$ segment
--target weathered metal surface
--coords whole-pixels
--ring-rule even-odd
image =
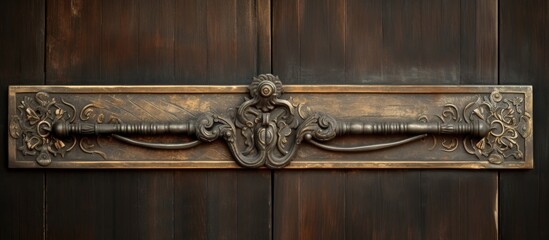
[[[9,102],[9,167],[88,168],[234,168],[238,167],[303,168],[532,168],[532,89],[528,86],[305,86],[283,86],[277,77],[267,74],[256,77],[249,86],[11,86]]]

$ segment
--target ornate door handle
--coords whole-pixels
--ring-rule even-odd
[[[218,139],[224,139],[232,156],[240,166],[254,168],[258,167],[281,168],[289,165],[304,142],[328,152],[363,152],[386,149],[410,143],[431,136],[436,146],[437,136],[457,136],[462,138],[464,152],[475,157],[484,166],[517,167],[531,167],[531,106],[525,105],[525,98],[531,105],[531,88],[524,88],[525,92],[510,99],[504,97],[496,87],[488,96],[481,96],[460,106],[450,103],[442,105],[442,113],[430,119],[425,115],[419,115],[416,120],[358,117],[337,117],[330,113],[310,110],[303,104],[297,104],[291,99],[282,98],[283,88],[281,81],[275,75],[265,74],[254,78],[248,88],[250,97],[235,108],[221,114],[214,111],[206,111],[181,121],[129,121],[113,116],[109,122],[105,122],[105,115],[99,115],[95,122],[88,121],[95,105],[91,102],[78,111],[76,106],[63,99],[57,99],[44,92],[38,92],[34,97],[24,96],[17,107],[17,112],[11,110],[10,141],[18,150],[10,149],[10,166],[22,166],[16,158],[34,156],[37,164],[48,167],[58,155],[62,158],[78,144],[83,153],[95,153],[108,161],[107,154],[98,150],[90,150],[83,142],[87,137],[109,136],[120,142],[142,148],[177,150],[193,148],[202,143],[213,142]],[[359,143],[343,146],[335,139],[348,135],[368,136],[396,135],[401,137],[369,143]],[[163,135],[186,136],[186,141],[161,142],[141,139],[151,135]],[[443,151],[453,152],[459,144],[458,140],[441,140]],[[528,151],[526,159],[524,151]]]

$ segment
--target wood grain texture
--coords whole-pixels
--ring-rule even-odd
[[[46,43],[46,84],[94,84],[101,76],[100,64],[101,42],[101,0],[83,1],[64,1],[52,0],[47,2],[46,23],[47,28]]]
[[[211,84],[225,84],[229,83],[240,84],[247,84],[252,77],[262,73],[270,72],[270,0],[247,1],[239,0],[225,1],[211,0],[209,1],[176,1],[177,22],[175,35],[176,39],[175,52],[176,77],[180,83]]]
[[[175,238],[210,239],[269,239],[271,235],[271,182],[271,172],[267,170],[257,171],[209,170],[200,170],[196,171],[176,171],[175,176],[177,180],[175,190]]]
[[[500,234],[502,239],[549,239],[549,209],[548,205],[549,201],[549,149],[548,130],[545,126],[549,121],[549,115],[547,109],[549,85],[547,80],[549,76],[549,31],[546,27],[549,23],[549,3],[545,1],[532,1],[521,3],[506,0],[500,2],[500,59],[499,78],[501,84],[524,84],[533,85],[534,91],[534,125],[538,127],[534,134],[534,170],[524,171],[500,172]]]
[[[247,84],[252,77],[262,72],[270,72],[270,0],[248,1],[211,1],[176,1],[176,28],[175,33],[176,41],[175,54],[176,78],[179,84]],[[236,170],[211,171],[205,170],[192,171],[179,169],[175,174],[175,238],[208,239],[269,239],[271,234],[271,171],[244,172]],[[221,150],[220,154],[226,155],[228,152]],[[226,147],[218,143],[221,148]]]
[[[129,79],[135,80],[139,75],[137,57],[138,52],[137,37],[137,2],[124,2],[114,3],[99,1],[71,1],[49,1],[48,6],[48,34],[46,38],[48,47],[46,68],[48,84],[90,84],[129,83]],[[149,203],[141,197],[138,189],[147,192],[149,186],[139,179],[139,175],[131,171],[91,171],[73,172],[55,171],[47,174],[48,190],[46,196],[48,203],[47,208],[48,212],[47,221],[48,228],[47,237],[63,239],[94,238],[105,239],[136,238],[147,233],[154,225],[136,231],[145,220],[143,203]],[[110,23],[103,26],[102,21]],[[70,230],[65,228],[71,226]]]
[[[420,182],[421,178],[417,171],[395,171],[352,171],[347,173],[346,211],[347,233],[348,238],[353,239],[362,239],[365,237],[371,239],[422,239],[422,204]]]
[[[132,175],[127,172],[101,171],[52,171],[47,174],[46,200],[47,204],[47,238],[56,239],[104,239],[135,238],[139,237],[138,226],[138,210],[137,192],[128,191],[128,189],[135,189],[138,183],[133,181]]]
[[[7,168],[7,132],[8,124],[6,98],[7,100],[7,86],[14,84],[44,84],[44,59],[45,5],[43,1],[1,1],[0,7],[0,99],[2,99],[0,107],[0,115],[3,116],[0,122],[0,150],[1,154],[0,175],[0,239],[43,239],[45,230],[44,211],[44,171],[21,171]]]
[[[101,36],[100,45],[100,78],[94,79],[94,83],[111,84],[145,84],[151,80],[141,80],[139,74],[140,65],[139,64],[139,23],[140,15],[139,0],[122,0],[120,1],[102,1],[101,6],[101,30],[98,34]]]
[[[498,200],[498,179],[494,176],[496,172],[466,172],[444,171],[431,171],[422,173],[421,186],[422,211],[424,215],[424,223],[423,227],[424,239],[493,239],[497,236]]]
[[[498,39],[498,7],[499,1],[495,0],[482,0],[478,1],[460,1],[461,14],[460,15],[461,20],[460,27],[460,84],[495,84],[498,77],[498,47],[499,41],[493,41]]]
[[[217,84],[247,82],[260,71],[270,72],[270,1],[168,1],[153,2],[136,0],[120,1],[73,1],[69,2],[52,0],[48,3],[47,70],[48,84],[205,84],[209,82]],[[224,173],[201,171],[197,172],[187,171],[156,170],[152,171],[89,171],[73,172],[55,171],[48,175],[50,193],[47,198],[56,202],[49,206],[48,237],[120,239],[155,238],[169,239],[193,236],[200,238],[216,236],[262,238],[270,237],[270,172],[238,173],[232,170]],[[72,231],[66,231],[62,228],[66,224],[74,227]],[[64,190],[68,190],[71,194],[67,199]],[[231,220],[228,226],[226,220]]]
[[[319,84],[347,83],[352,84],[422,84],[497,83],[497,1],[398,1],[324,1],[313,6],[306,1],[273,1],[273,72],[285,80],[296,83]],[[339,172],[346,177],[345,208],[345,237],[357,239],[431,239],[482,236],[486,239],[497,239],[497,210],[497,172],[439,171],[413,171],[361,171]],[[289,222],[291,226],[308,216],[302,216],[304,206],[288,206],[306,191],[325,191],[321,185],[307,186],[312,189],[295,188],[295,180],[301,184],[310,172],[281,171],[275,173],[274,238],[279,239],[292,238],[307,238],[300,228],[276,226]],[[329,203],[324,202],[324,207],[318,208],[315,214],[320,215],[330,212]],[[482,209],[473,207],[467,208],[476,199],[482,199]],[[330,18],[330,24],[316,24]],[[322,224],[317,224],[317,231],[323,230]],[[448,208],[448,203],[458,206],[463,207]],[[317,200],[311,199],[308,203],[315,205]],[[476,218],[485,220],[477,223]],[[339,178],[331,178],[337,182]]]

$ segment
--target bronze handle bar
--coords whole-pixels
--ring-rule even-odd
[[[305,134],[304,139],[314,145],[325,150],[345,152],[358,152],[378,150],[401,145],[407,143],[423,138],[429,134],[439,134],[468,135],[477,138],[481,138],[487,135],[491,130],[485,122],[480,121],[476,121],[472,123],[456,123],[422,122],[414,122],[410,123],[402,122],[392,122],[372,123],[357,121],[338,121],[338,125],[336,131],[337,135],[361,135],[376,134],[395,135],[418,134],[415,136],[392,142],[360,146],[346,147],[341,147],[324,144],[314,140],[314,137],[310,134]]]
[[[372,123],[350,120],[352,121],[338,121],[336,128],[337,135],[346,135],[405,134],[444,134],[467,135],[480,138],[486,136],[491,129],[485,122],[480,121],[476,121],[472,123],[450,123],[448,124],[436,122],[388,122]],[[77,123],[58,122],[54,123],[52,131],[55,136],[60,137],[67,137],[74,134],[81,135],[123,134],[148,135],[175,134],[186,134],[190,136],[195,135],[195,121],[190,121],[185,123],[119,123],[111,124]]]
[[[335,129],[336,135],[340,136],[347,135],[374,135],[378,134],[393,135],[401,135],[416,134],[416,136],[393,142],[362,146],[346,147],[340,147],[323,144],[314,140],[312,134],[305,134],[303,139],[314,145],[325,150],[350,152],[361,151],[371,151],[400,145],[423,138],[429,134],[439,134],[468,135],[479,138],[486,136],[490,130],[488,125],[481,121],[476,121],[472,123],[450,123],[428,122],[387,122],[373,123],[353,120],[347,121],[338,120]],[[55,122],[52,128],[52,132],[55,136],[60,138],[75,135],[111,135],[115,138],[126,143],[143,147],[162,149],[185,149],[193,147],[201,143],[203,141],[195,140],[185,143],[154,143],[139,141],[121,135],[153,135],[172,134],[176,135],[181,134],[192,136],[196,134],[196,126],[195,121],[190,121],[185,123],[114,123],[104,124]]]
[[[187,149],[198,145],[203,142],[196,140],[184,143],[153,143],[140,141],[119,135],[151,135],[174,134],[186,134],[190,136],[194,134],[194,120],[187,123],[129,123],[107,124],[81,123],[77,123],[57,122],[53,124],[52,131],[53,135],[61,138],[76,135],[100,135],[109,134],[118,140],[126,143],[138,146],[159,149]]]
[[[487,135],[491,129],[484,121],[475,121],[471,123],[466,123],[462,122],[454,123],[426,122],[387,122],[373,123],[350,120],[352,121],[338,121],[337,132],[338,135],[344,135],[351,134],[355,135],[372,134],[440,134],[467,135],[472,135],[470,136],[481,138]]]

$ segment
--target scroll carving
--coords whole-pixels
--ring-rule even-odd
[[[338,118],[327,113],[313,111],[303,104],[298,104],[291,98],[283,98],[284,88],[279,78],[270,74],[256,76],[248,88],[249,94],[240,105],[221,113],[209,111],[182,122],[126,122],[115,115],[106,113],[102,107],[90,102],[79,109],[63,99],[58,99],[45,92],[37,92],[34,97],[26,97],[17,104],[17,113],[10,117],[9,136],[16,141],[17,150],[24,156],[35,156],[36,162],[42,166],[48,166],[54,157],[64,157],[76,147],[85,153],[97,155],[104,159],[109,158],[98,146],[97,136],[105,135],[127,144],[148,148],[163,149],[186,149],[221,139],[225,141],[235,161],[242,167],[253,168],[261,167],[282,168],[289,164],[302,144],[307,143],[327,151],[352,152],[372,151],[395,147],[422,139],[433,139],[431,151],[440,150],[451,153],[462,146],[466,153],[476,156],[478,160],[497,165],[509,160],[522,161],[525,155],[520,143],[532,133],[531,114],[524,109],[525,98],[496,90],[488,95],[479,95],[477,99],[464,105],[450,102],[443,106],[440,114],[432,116],[420,115],[417,120],[387,121],[382,119],[374,122],[361,119]],[[352,146],[336,146],[330,143],[345,135],[400,135],[402,139],[389,142]],[[180,143],[159,143],[136,140],[131,135],[157,135],[162,134],[185,134],[192,140]]]

